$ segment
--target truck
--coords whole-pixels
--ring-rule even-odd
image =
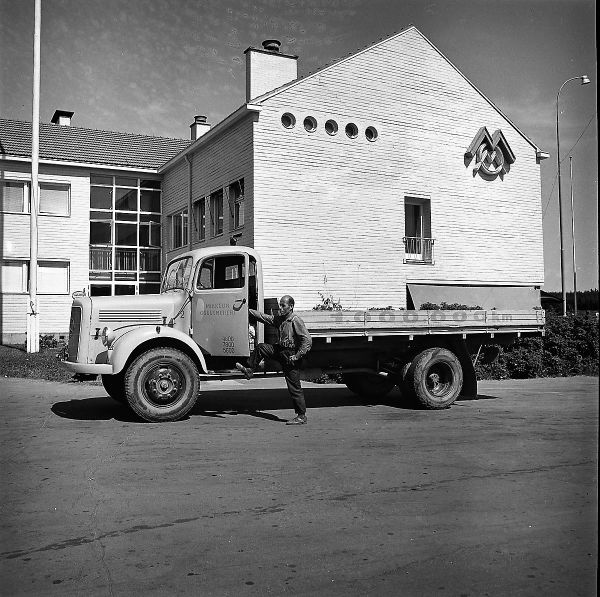
[[[106,392],[114,399],[129,406],[143,420],[154,422],[177,421],[190,412],[201,394],[201,384],[212,379],[240,378],[235,363],[248,357],[256,343],[273,340],[273,332],[252,319],[249,309],[272,313],[277,307],[277,297],[265,297],[263,290],[263,266],[257,250],[241,246],[221,246],[189,250],[169,261],[162,278],[160,295],[100,296],[74,295],[65,365],[73,373],[100,375]],[[303,361],[303,378],[316,378],[325,373],[339,375],[350,391],[370,399],[381,399],[398,385],[403,399],[425,409],[446,409],[460,396],[477,396],[477,382],[473,359],[487,343],[506,344],[523,335],[544,334],[544,311],[536,308],[521,311],[479,310],[376,310],[368,309],[295,311],[304,321],[313,339],[313,347]],[[281,375],[277,362],[266,362],[264,375]]]

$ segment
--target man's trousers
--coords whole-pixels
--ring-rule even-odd
[[[272,359],[276,360],[281,364],[290,396],[292,400],[294,409],[297,415],[305,415],[306,409],[304,394],[300,380],[300,371],[298,362],[289,363],[288,357],[296,353],[292,350],[288,349],[284,349],[277,345],[261,343],[256,348],[251,355],[249,361],[250,368],[256,370],[262,359]]]

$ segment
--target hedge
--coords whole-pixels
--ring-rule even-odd
[[[476,371],[478,379],[503,379],[514,378],[519,379],[539,377],[564,377],[578,375],[598,375],[599,344],[598,319],[593,313],[582,313],[564,316],[547,310],[546,319],[545,336],[526,337],[518,339],[512,344],[506,347],[498,347],[500,351],[499,357],[494,363],[488,364],[481,362],[476,363]]]

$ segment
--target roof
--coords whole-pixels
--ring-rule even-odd
[[[251,99],[252,103],[260,105],[264,101],[283,92],[284,91],[301,83],[306,80],[321,74],[338,65],[397,37],[404,35],[409,31],[416,31],[448,64],[496,111],[538,152],[543,155],[538,156],[542,159],[549,157],[518,127],[480,90],[418,29],[414,25],[410,25],[386,38],[381,38],[377,41],[358,50],[317,70],[274,89],[259,96]]]
[[[188,146],[192,141],[112,131],[106,131],[52,124],[40,124],[40,159],[126,167],[131,168],[156,169]],[[32,128],[31,122],[0,119],[0,155],[4,157],[16,157],[31,158]]]

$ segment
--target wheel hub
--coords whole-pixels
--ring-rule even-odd
[[[438,396],[443,395],[447,390],[449,386],[448,372],[439,364],[428,372],[426,384],[428,389],[433,395]]]
[[[169,367],[162,367],[156,369],[150,374],[147,380],[147,388],[152,400],[163,403],[172,401],[177,395],[182,388],[181,378],[176,371]]]

